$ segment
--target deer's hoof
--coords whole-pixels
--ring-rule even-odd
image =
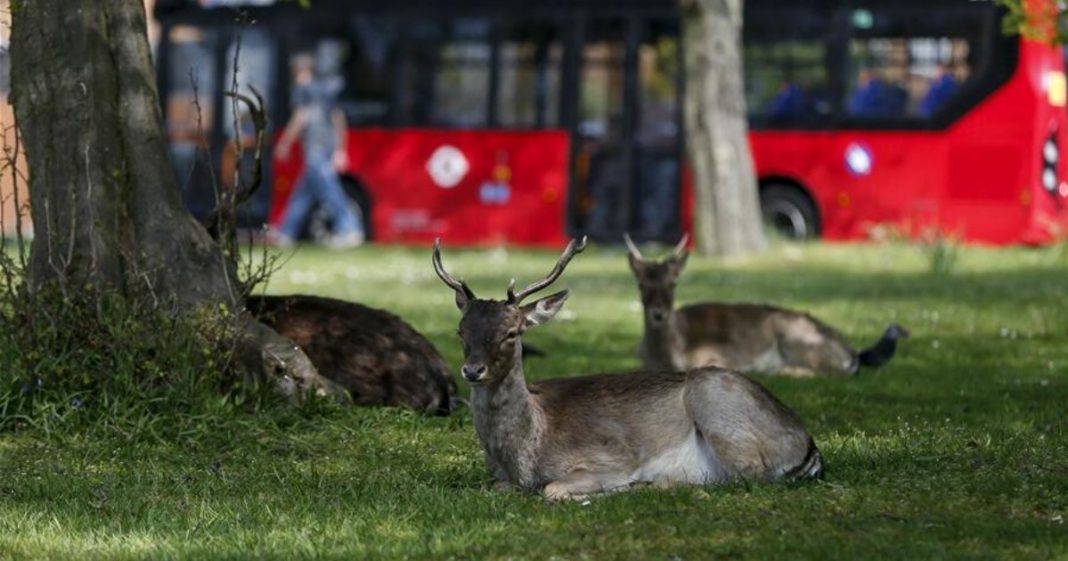
[[[566,485],[556,482],[547,484],[543,491],[546,501],[551,502],[574,501],[580,501],[588,498],[588,494],[582,493],[574,493],[569,490]]]

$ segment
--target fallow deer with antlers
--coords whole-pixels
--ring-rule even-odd
[[[523,300],[555,282],[574,255],[585,248],[585,240],[570,243],[548,276],[516,292],[512,282],[504,300],[478,299],[466,283],[447,273],[441,262],[440,243],[435,243],[432,262],[438,277],[455,292],[455,303],[462,313],[458,332],[464,352],[463,377],[471,384],[470,409],[488,466],[497,482],[543,492],[549,500],[573,498],[623,489],[638,482],[665,485],[677,483],[708,484],[735,478],[758,480],[816,477],[822,473],[822,458],[812,439],[796,415],[757,383],[738,373],[713,367],[684,372],[644,372],[636,374],[606,374],[549,380],[530,385],[525,381],[521,353],[521,337],[528,328],[548,322],[562,307],[570,292],[564,290],[524,305]]]
[[[838,331],[808,314],[762,304],[734,303],[698,303],[674,309],[674,293],[678,277],[686,264],[688,255],[685,236],[667,257],[659,261],[646,259],[626,233],[630,266],[638,282],[644,313],[644,331],[638,353],[644,368],[683,370],[711,365],[748,372],[761,372],[806,377],[821,373],[848,375],[856,373],[860,366],[878,367],[889,361],[895,353],[898,339],[908,337],[908,331],[896,324],[891,324],[877,344],[860,352],[855,351]]]

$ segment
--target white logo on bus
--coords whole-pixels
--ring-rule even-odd
[[[873,156],[869,147],[859,143],[851,143],[846,147],[845,160],[847,168],[853,175],[860,176],[865,176],[870,174],[873,166]]]
[[[468,172],[470,168],[468,161],[461,151],[452,145],[443,145],[435,150],[426,164],[426,170],[436,185],[446,189],[453,188],[461,182]]]

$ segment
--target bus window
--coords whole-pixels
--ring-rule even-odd
[[[166,92],[165,107],[166,130],[171,160],[184,201],[194,216],[205,217],[214,205],[214,175],[211,155],[209,151],[209,136],[213,126],[215,113],[214,96],[217,89],[215,55],[217,40],[215,31],[177,24],[169,30],[168,38],[171,44],[169,51],[170,89]]]
[[[491,51],[489,20],[484,18],[456,18],[442,23],[435,21],[419,20],[412,22],[407,31],[408,38],[407,51],[402,70],[401,105],[404,124],[473,128],[487,125],[489,110],[489,86]]]
[[[559,111],[559,98],[563,49],[555,31],[555,27],[542,24],[518,24],[502,31],[502,40],[500,44],[500,67],[497,102],[498,124],[504,127],[529,128],[551,128],[560,126]]]
[[[487,125],[491,49],[489,38],[489,20],[460,18],[454,21],[452,37],[448,38],[441,47],[439,65],[434,85],[435,101],[432,114],[432,124],[473,128]]]
[[[660,22],[650,22],[644,31],[638,52],[638,117],[636,135],[637,189],[639,226],[636,234],[641,239],[675,240],[680,233],[678,227],[680,150],[679,107],[680,52],[676,26]]]
[[[327,22],[317,22],[315,27],[302,31],[301,40],[290,49],[294,55],[313,54],[315,58],[316,73],[321,76],[338,76],[344,81],[337,101],[350,126],[367,126],[391,124],[394,118],[392,104],[392,85],[398,25],[395,18],[359,15],[347,20],[340,19]]]
[[[966,88],[981,54],[979,35],[984,27],[977,15],[969,13],[939,14],[938,21],[933,21],[925,12],[857,9],[850,12],[851,34],[847,82],[848,90],[845,106],[848,116],[864,118],[887,118],[928,119],[949,104]]]
[[[829,42],[829,19],[806,9],[787,14],[754,15],[753,23],[746,26],[744,55],[746,97],[750,120],[755,124],[804,124],[825,121],[833,112],[829,66],[832,49]]]
[[[353,42],[353,52],[345,66],[346,88],[342,95],[341,103],[350,124],[354,126],[387,124],[392,116],[392,69],[394,65],[398,26],[395,19],[386,17],[356,16],[351,22],[351,36],[355,38]]]

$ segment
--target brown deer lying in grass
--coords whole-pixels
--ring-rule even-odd
[[[646,372],[635,374],[607,374],[550,380],[528,386],[524,378],[520,338],[527,328],[546,323],[561,309],[570,292],[564,290],[523,306],[522,300],[554,283],[574,255],[586,246],[572,241],[547,277],[516,292],[511,284],[503,301],[478,299],[466,284],[447,273],[441,263],[439,244],[435,243],[432,262],[439,278],[455,291],[456,306],[463,312],[458,331],[464,351],[463,377],[471,384],[470,409],[489,469],[500,484],[515,485],[528,490],[541,490],[548,499],[577,498],[596,493],[618,490],[639,482],[666,485],[676,483],[709,484],[735,478],[771,480],[820,476],[823,467],[820,454],[798,417],[757,383],[740,374],[718,368],[706,368],[685,372]]]
[[[246,307],[261,321],[282,335],[291,339],[301,348],[322,375],[344,387],[357,405],[403,406],[431,414],[448,415],[456,405],[456,384],[443,358],[428,340],[400,318],[388,312],[341,300],[303,295],[284,296],[249,296]]]
[[[686,236],[682,239],[669,256],[659,261],[645,259],[627,234],[625,235],[631,268],[638,282],[644,311],[644,334],[639,346],[639,356],[645,369],[685,370],[703,366],[715,365],[731,369],[799,376],[814,376],[818,371],[847,375],[856,373],[860,366],[880,367],[893,357],[898,339],[908,337],[908,331],[895,324],[890,325],[876,345],[859,353],[853,350],[842,335],[831,327],[807,314],[766,305],[738,303],[698,303],[674,309],[674,292],[677,280],[687,261]]]

